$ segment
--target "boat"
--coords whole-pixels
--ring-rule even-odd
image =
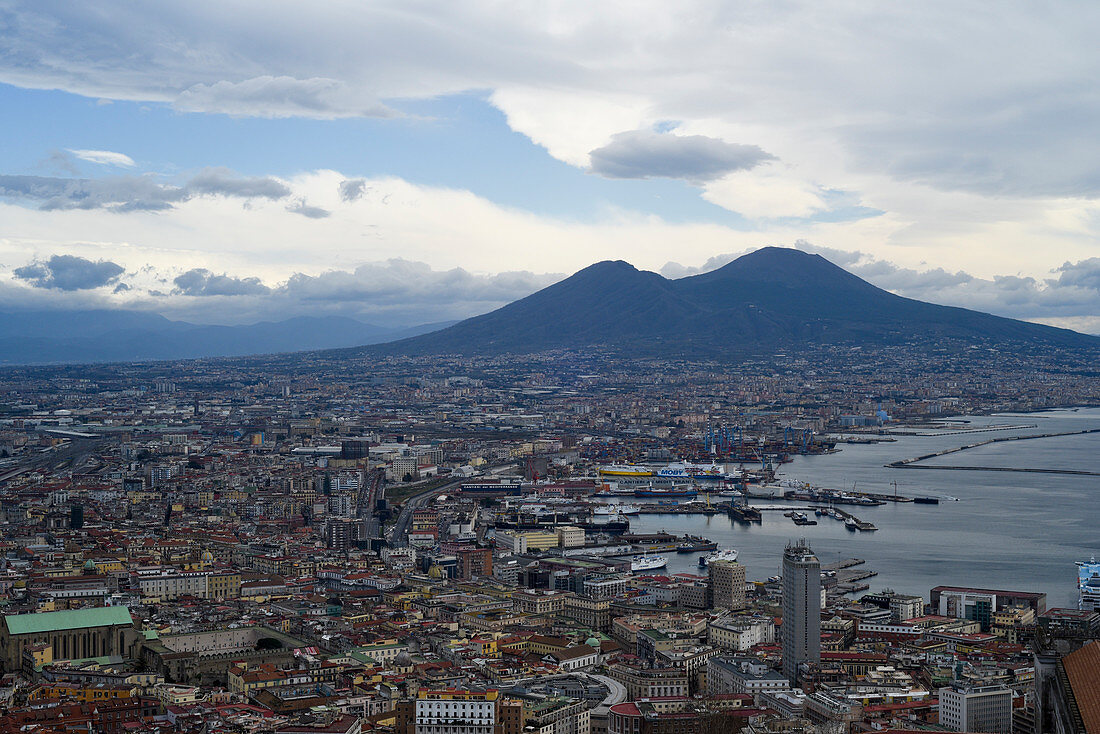
[[[738,551],[735,549],[725,549],[709,554],[700,556],[699,561],[699,566],[704,568],[714,561],[736,561],[738,557]]]
[[[637,498],[694,498],[698,496],[698,491],[693,487],[675,487],[666,489],[651,487],[634,489],[634,496]]]
[[[625,464],[612,464],[612,465],[599,466],[598,473],[605,476],[617,476],[644,477],[653,476],[653,471],[650,467]]]
[[[634,556],[630,559],[631,571],[636,572],[646,571],[659,569],[667,567],[667,560],[666,556],[645,554]]]
[[[686,535],[681,543],[677,545],[676,550],[682,553],[705,551],[714,551],[718,549],[718,543],[705,538]]]
[[[629,504],[608,504],[604,505],[596,505],[592,510],[592,515],[597,516],[635,515],[639,513],[640,509],[638,506]]]
[[[859,520],[853,517],[849,517],[845,522],[845,526],[849,531],[872,532],[877,531],[877,526],[869,522]]]
[[[938,505],[940,501],[938,498],[932,497],[914,497],[912,501],[916,504],[927,504]]]
[[[802,526],[813,525],[818,525],[817,521],[809,519],[803,512],[794,512],[790,515],[796,525]]]

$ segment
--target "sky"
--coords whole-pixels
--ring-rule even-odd
[[[125,307],[201,323],[242,323],[327,313],[395,327],[463,318],[501,306],[599,260],[621,259],[672,278],[713,268],[757,247],[779,245],[818,253],[900,295],[1100,333],[1100,100],[1094,81],[1100,69],[1100,5],[1083,2],[866,3],[834,0],[558,2],[487,1],[161,2],[0,2],[0,311]]]

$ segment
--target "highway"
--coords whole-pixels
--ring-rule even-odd
[[[379,520],[376,509],[378,500],[384,497],[384,483],[385,473],[383,469],[377,468],[368,472],[364,472],[357,499],[356,516],[366,521],[366,538],[374,538],[379,536]]]
[[[461,478],[440,486],[410,497],[403,502],[398,518],[389,535],[388,542],[391,547],[403,547],[408,545],[408,533],[413,512],[435,497],[457,487],[469,479]]]

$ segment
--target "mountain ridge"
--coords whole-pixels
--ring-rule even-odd
[[[17,311],[0,312],[0,365],[115,362],[230,357],[344,348],[398,339],[436,330],[450,324],[434,323],[405,328],[384,327],[341,316],[299,316],[277,321],[264,321],[238,326],[208,325],[172,320],[158,314],[138,311],[101,309],[97,310]]]

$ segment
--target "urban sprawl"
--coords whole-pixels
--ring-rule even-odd
[[[1045,595],[1024,589],[940,586],[914,594],[872,589],[858,570],[862,559],[822,564],[797,525],[842,520],[855,533],[876,531],[859,517],[861,504],[936,500],[784,485],[776,472],[792,455],[843,450],[847,442],[883,440],[884,430],[931,429],[956,416],[1100,404],[1100,379],[1089,360],[1047,353],[1016,360],[987,347],[919,353],[900,347],[869,350],[836,347],[722,364],[574,352],[491,358],[353,358],[332,354],[151,364],[4,368],[0,378],[0,732],[278,732],[284,734],[691,734],[709,732],[1086,732],[1099,713],[1100,565],[1084,567],[1078,608],[1048,608]],[[632,531],[631,519],[655,510],[757,521],[752,498],[788,495],[817,510],[791,513],[791,541],[767,568],[754,568],[703,536]],[[666,559],[682,552],[699,558],[697,572],[673,573]]]

